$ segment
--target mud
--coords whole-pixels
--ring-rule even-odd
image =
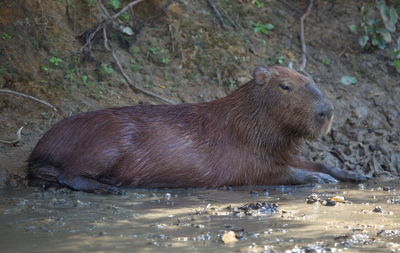
[[[16,131],[23,125],[22,141],[15,145],[0,144],[0,235],[0,252],[51,252],[56,251],[130,252],[134,251],[197,252],[321,252],[325,251],[374,252],[400,251],[399,185],[400,165],[400,76],[388,64],[388,51],[374,50],[363,52],[358,49],[358,36],[350,32],[347,26],[361,21],[360,7],[363,1],[318,1],[305,22],[305,37],[307,42],[308,62],[306,70],[334,104],[335,118],[331,134],[316,142],[308,143],[303,152],[304,158],[361,172],[375,178],[364,185],[342,185],[318,188],[241,188],[149,191],[129,190],[127,196],[102,196],[62,190],[44,192],[25,186],[25,161],[34,144],[55,121],[76,113],[105,107],[159,102],[134,91],[124,82],[110,54],[104,52],[101,39],[95,43],[91,61],[77,57],[82,45],[75,37],[105,18],[99,5],[91,5],[94,1],[65,1],[43,0],[39,1],[5,0],[0,5],[0,33],[9,35],[0,38],[0,88],[16,90],[48,101],[59,109],[55,112],[23,98],[0,94],[0,139],[14,140]],[[125,21],[136,33],[129,39],[131,46],[127,49],[120,42],[121,35],[117,27],[109,27],[110,41],[126,71],[136,84],[177,102],[200,102],[222,97],[251,78],[250,74],[255,65],[275,65],[282,56],[286,65],[291,61],[297,70],[301,60],[301,47],[298,37],[300,17],[306,8],[306,1],[265,1],[261,9],[250,1],[216,1],[227,20],[228,30],[221,29],[206,1],[172,1],[160,12],[148,14],[155,8],[144,8],[150,20],[132,19]],[[275,24],[268,36],[253,31],[254,23]],[[338,83],[343,74],[357,77],[357,84],[345,86]],[[104,62],[114,71],[107,75],[100,71]],[[63,60],[58,67],[49,63],[51,56]],[[230,241],[222,242],[224,234]],[[163,4],[169,1],[150,1]],[[388,186],[383,182],[393,180]]]
[[[399,189],[392,185],[382,186],[370,183],[357,185],[338,185],[330,187],[250,187],[228,189],[136,190],[129,190],[125,196],[97,195],[70,191],[65,189],[45,191],[31,188],[23,190],[5,189],[0,192],[0,246],[1,251],[10,253],[27,251],[32,252],[106,252],[152,252],[157,251],[170,252],[259,252],[400,252],[400,215],[399,210],[400,200]],[[307,203],[307,198],[312,194],[317,196],[322,202]],[[333,206],[322,203],[327,199],[334,199],[337,203]],[[233,241],[227,241],[226,232],[235,237]]]
[[[229,28],[221,29],[206,1],[154,1],[144,2],[136,11],[145,13],[147,18],[130,13],[130,19],[123,22],[135,31],[134,37],[125,38],[130,47],[121,42],[122,34],[118,27],[108,27],[111,42],[125,70],[136,84],[177,102],[195,102],[208,101],[225,95],[251,78],[250,74],[255,65],[271,65],[278,64],[277,58],[284,59],[280,63],[286,66],[290,61],[297,70],[301,59],[301,48],[298,38],[299,20],[307,4],[302,1],[267,1],[260,7],[249,1],[217,1]],[[104,52],[101,36],[94,43],[90,61],[79,53],[82,45],[76,37],[105,18],[102,8],[93,1],[65,1],[43,0],[30,2],[20,1],[4,1],[0,10],[0,32],[4,35],[0,41],[0,87],[23,92],[48,101],[58,108],[56,112],[24,98],[0,94],[0,139],[10,140],[16,138],[16,131],[23,125],[22,141],[16,145],[0,144],[0,187],[22,185],[25,172],[25,161],[34,144],[53,123],[72,114],[100,108],[141,103],[160,103],[154,99],[133,91],[123,80],[111,55]],[[400,109],[398,103],[400,95],[400,74],[395,72],[388,64],[388,50],[360,51],[357,44],[358,36],[350,32],[347,25],[360,23],[361,17],[360,8],[363,2],[336,1],[332,4],[325,1],[316,1],[313,11],[306,20],[305,35],[308,53],[307,71],[334,104],[335,116],[332,133],[318,142],[309,143],[303,153],[305,158],[351,170],[355,170],[384,181],[400,178]],[[254,32],[254,23],[274,24],[275,28],[267,35]],[[351,75],[357,78],[357,84],[346,86],[338,83],[342,75]],[[56,65],[50,62],[51,57],[57,57],[62,61]],[[105,73],[102,63],[109,67]]]

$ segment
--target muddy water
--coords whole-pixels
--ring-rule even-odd
[[[378,187],[374,185],[336,185],[325,187],[262,187],[223,189],[153,190],[129,190],[125,196],[105,196],[70,191],[65,189],[44,191],[33,188],[21,190],[3,190],[0,194],[0,252],[158,252],[320,252],[400,252],[400,192],[394,187]],[[307,198],[314,193],[313,198],[320,200],[312,204],[306,204]],[[232,239],[222,235],[232,230]],[[259,202],[258,205],[243,205]]]

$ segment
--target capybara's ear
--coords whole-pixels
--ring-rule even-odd
[[[253,76],[256,84],[259,85],[263,85],[268,82],[271,77],[271,71],[264,67],[263,67],[257,66],[259,67],[256,67],[253,73]]]

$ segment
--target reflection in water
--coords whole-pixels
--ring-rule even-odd
[[[312,249],[316,252],[344,250],[349,252],[360,251],[376,252],[381,251],[400,251],[400,216],[399,212],[400,198],[395,188],[375,188],[353,185],[338,185],[325,187],[247,187],[219,189],[153,190],[129,190],[125,196],[97,195],[80,192],[72,192],[66,189],[43,191],[33,188],[22,190],[4,190],[0,192],[0,251],[9,253],[18,252],[140,252],[233,252],[305,252]],[[236,239],[231,243],[221,241],[222,236],[232,230]],[[275,206],[267,203],[277,203],[279,207],[277,212],[268,212],[266,208]],[[306,204],[307,197],[314,193],[316,199],[313,204]],[[336,204],[328,205],[326,200],[336,196]],[[257,202],[261,203],[253,205],[243,205]],[[243,207],[252,209],[248,212]]]

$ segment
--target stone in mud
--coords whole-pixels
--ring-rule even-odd
[[[318,195],[314,193],[310,195],[309,195],[306,200],[307,205],[308,204],[312,204],[317,202],[321,200],[320,199]]]
[[[376,206],[372,211],[376,213],[383,213],[384,211],[384,209],[382,207],[378,206]]]
[[[229,231],[225,233],[221,238],[222,242],[226,244],[229,244],[237,242],[239,240],[236,237],[236,233],[233,231]]]
[[[279,210],[278,209],[279,205],[277,203],[259,202],[255,202],[257,203],[252,203],[246,204],[238,208],[239,212],[243,212],[246,215],[263,215],[275,213]]]
[[[326,199],[323,203],[324,206],[336,206],[336,202],[330,199]]]

